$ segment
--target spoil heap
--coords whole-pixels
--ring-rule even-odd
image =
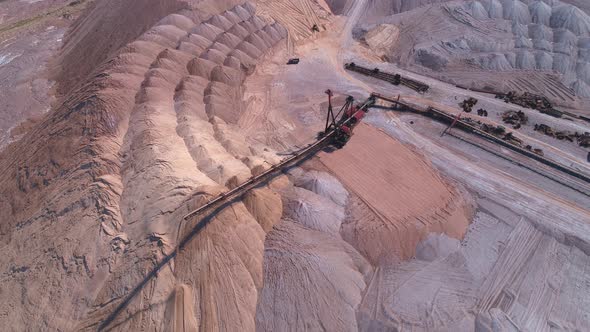
[[[132,36],[113,41],[113,47],[101,55],[86,57],[90,67],[107,58],[97,69],[64,68],[64,76],[72,69],[82,75],[71,78],[73,82],[92,71],[65,99],[61,105],[0,155],[0,164],[6,171],[0,176],[1,240],[10,249],[3,257],[2,266],[13,266],[12,272],[3,278],[3,310],[12,310],[14,319],[2,322],[15,329],[96,329],[149,273],[194,228],[196,220],[180,223],[187,210],[230,185],[250,176],[258,166],[278,160],[269,149],[248,143],[233,127],[239,117],[243,81],[264,54],[286,36],[286,30],[278,24],[261,20],[251,2],[240,6],[229,1],[212,6],[220,11],[183,11],[166,17],[119,50],[116,45],[126,43]],[[144,279],[149,287],[141,288],[110,324],[127,330],[169,328],[193,309],[197,319],[185,323],[207,329],[227,324],[254,329],[257,291],[262,282],[262,256],[264,232],[257,219],[265,225],[274,222],[239,203],[215,217],[218,221],[205,229],[178,257],[174,267],[164,266],[155,279]],[[128,23],[140,30],[170,8],[165,6],[139,15],[133,10],[118,11],[120,4],[108,9],[108,1],[94,7],[69,37],[63,61],[100,47],[87,47],[97,23],[108,19],[119,24],[128,15],[134,16]],[[281,203],[277,200],[266,202],[267,209],[281,211]],[[61,84],[64,92],[73,89],[74,84],[67,79]],[[253,197],[248,207],[260,206],[259,198]],[[221,296],[202,296],[205,292],[222,292]],[[243,286],[227,293],[235,281]],[[117,25],[106,25],[100,29],[116,29]],[[222,308],[223,318],[216,313],[215,308]],[[111,35],[94,36],[101,41]]]
[[[590,36],[590,15],[575,6],[557,1],[489,0],[440,3],[445,1],[411,1],[412,6],[379,3],[369,5],[358,31],[371,31],[374,27],[384,23],[391,24],[400,29],[400,36],[396,46],[388,53],[387,58],[402,65],[457,84],[479,88],[495,86],[498,91],[518,90],[547,95],[551,100],[568,105],[575,105],[576,96],[589,97],[590,71],[587,67],[590,60],[587,40]],[[547,76],[532,72],[546,72]]]
[[[354,139],[348,143],[347,148],[330,154],[322,154],[321,160],[342,182],[346,188],[361,199],[351,201],[352,220],[343,226],[343,235],[351,243],[366,257],[373,263],[410,258],[414,256],[417,244],[431,232],[444,233],[452,237],[462,238],[469,223],[470,215],[470,208],[459,192],[444,180],[421,158],[402,144],[393,140],[383,133],[369,126],[361,124],[356,129]]]

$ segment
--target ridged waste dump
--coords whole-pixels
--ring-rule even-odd
[[[563,103],[572,103],[576,96],[590,97],[590,78],[584,68],[589,62],[586,39],[590,37],[590,15],[574,5],[559,1],[489,0],[480,0],[457,2],[431,0],[427,1],[413,1],[399,0],[390,5],[383,1],[372,3],[369,10],[364,14],[368,36],[374,35],[374,30],[383,30],[383,23],[397,27],[405,27],[397,42],[384,52],[379,50],[387,58],[404,66],[422,66],[425,73],[436,74],[445,80],[468,87],[472,82],[478,87],[497,86],[498,90],[531,90]],[[539,79],[532,71],[544,71],[553,77],[546,79]],[[474,80],[481,72],[494,74],[488,76],[486,81]],[[405,13],[379,21],[374,17],[382,17],[389,13]],[[477,65],[469,70],[464,69],[466,63]],[[423,23],[419,25],[412,25],[418,19]]]
[[[277,23],[256,16],[256,8],[250,1],[239,5],[228,0],[213,7],[226,9],[203,18],[203,12],[181,11],[167,16],[108,58],[34,133],[9,147],[5,153],[18,157],[1,160],[26,165],[27,169],[45,169],[33,174],[23,169],[3,175],[0,202],[2,220],[14,221],[0,225],[4,231],[21,224],[22,230],[9,240],[26,244],[18,250],[45,251],[54,249],[57,257],[72,257],[74,252],[85,252],[83,260],[88,262],[85,277],[95,285],[89,293],[79,294],[69,287],[81,276],[77,273],[63,273],[53,268],[51,261],[39,263],[27,279],[38,286],[49,280],[62,291],[52,295],[52,301],[69,304],[74,296],[86,304],[71,308],[60,308],[38,322],[46,328],[96,329],[99,323],[108,321],[119,328],[172,329],[180,324],[210,329],[232,322],[226,329],[254,330],[257,290],[262,284],[263,235],[281,218],[283,204],[279,196],[269,189],[263,188],[249,195],[244,204],[236,204],[215,217],[218,221],[208,227],[177,257],[175,275],[167,267],[117,315],[110,317],[132,287],[139,285],[159,261],[163,260],[194,227],[192,221],[181,223],[182,217],[190,208],[250,177],[261,168],[281,160],[269,149],[247,141],[235,127],[242,111],[243,82],[263,56],[286,37],[287,31]],[[62,245],[53,240],[27,245],[26,239],[43,227],[39,220],[59,220],[63,214],[77,223],[61,222],[55,228],[56,234],[81,233],[80,242]],[[78,28],[84,31],[93,24],[101,4]],[[31,308],[43,307],[41,297],[29,301]],[[160,303],[144,314],[143,302]],[[46,197],[48,203],[42,211],[34,202],[41,202],[40,197]],[[40,144],[53,148],[34,149],[28,148]],[[70,149],[79,150],[75,158],[71,158]],[[236,282],[244,286],[230,292]],[[212,297],[208,294],[221,293],[226,295]],[[7,178],[23,178],[16,183]],[[216,310],[224,313],[222,322]],[[19,286],[8,292],[20,292]],[[16,298],[16,293],[5,296]]]
[[[588,171],[583,101],[570,88],[584,92],[590,83],[590,2],[581,0],[483,0],[179,0],[1,1],[0,17],[0,88],[0,96],[7,96],[0,105],[0,330],[28,331],[586,331],[590,325],[590,224]],[[443,123],[474,103],[476,107],[451,129]],[[519,90],[501,95],[470,90],[476,84],[505,92]],[[524,90],[565,102],[552,109],[546,100]],[[559,119],[533,109],[538,100]],[[339,112],[329,129],[330,107]],[[28,117],[27,108],[40,116],[12,126]]]

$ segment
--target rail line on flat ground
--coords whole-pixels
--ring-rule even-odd
[[[515,152],[543,165],[525,165],[522,161],[503,154],[501,157],[546,177],[576,191],[590,197],[590,176],[573,168],[563,165],[509,142],[505,141],[482,130],[460,119],[456,122],[455,127],[479,137],[486,141],[511,150]],[[396,110],[401,111],[410,112],[437,119],[446,123],[451,123],[455,120],[456,116],[437,109],[433,107],[429,107],[425,111],[417,109],[396,99],[374,93],[371,95],[377,98],[394,104]],[[452,136],[456,138],[477,146],[489,152],[499,155],[498,151],[491,151],[489,146],[473,141],[469,141],[464,138],[457,135]],[[559,171],[562,175],[551,173],[549,168]],[[570,176],[567,179],[564,175]]]
[[[382,71],[376,68],[375,69],[371,69],[358,65],[354,63],[345,63],[345,69],[351,71],[356,72],[361,74],[379,79],[390,83],[394,85],[403,85],[421,93],[428,91],[429,87],[427,84],[405,77],[398,74],[394,74]]]

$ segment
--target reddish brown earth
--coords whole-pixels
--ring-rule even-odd
[[[37,119],[49,111],[56,101],[54,95],[55,85],[51,73],[51,65],[62,44],[64,35],[69,27],[86,7],[90,1],[83,1],[72,3],[64,1],[42,1],[32,2],[11,0],[0,3],[0,100],[4,101],[0,105],[0,149],[4,148],[7,144],[22,137],[22,130],[15,128],[31,117]]]
[[[588,325],[590,216],[586,197],[507,161],[447,135],[440,138],[441,124],[421,116],[371,110],[344,149],[322,152],[218,209],[184,220],[186,214],[269,167],[315,139],[326,118],[325,88],[333,88],[338,103],[349,94],[361,101],[373,91],[400,97],[421,107],[432,105],[454,113],[465,91],[414,73],[403,73],[431,85],[431,91],[420,96],[402,86],[394,86],[346,72],[342,63],[358,59],[391,69],[379,59],[409,37],[394,23],[375,28],[364,40],[355,40],[362,15],[392,13],[386,1],[328,1],[351,16],[334,17],[324,0],[199,1],[97,0],[66,33],[65,18],[44,18],[42,22],[63,22],[54,29],[28,30],[27,38],[0,41],[0,56],[12,54],[0,74],[8,102],[0,102],[12,129],[11,143],[0,149],[0,322],[7,330],[230,331],[331,330],[338,331],[416,330],[420,331],[583,330]],[[507,104],[482,95],[481,103],[490,109],[490,124]],[[580,164],[579,156],[544,143],[549,155]],[[35,37],[41,45],[53,45],[52,51],[35,58]],[[30,7],[32,14],[51,9],[54,2],[42,2]],[[8,0],[14,20],[23,3]],[[397,4],[410,11],[419,2],[396,0]],[[293,55],[302,58],[297,67],[284,64]],[[576,120],[568,128],[582,128]],[[13,59],[15,49],[25,53]],[[420,6],[413,14],[428,10]]]
[[[458,190],[433,169],[431,164],[411,149],[371,126],[361,123],[355,130],[354,136],[345,149],[320,154],[320,160],[344,184],[348,191],[359,197],[362,203],[352,204],[352,221],[343,226],[343,236],[352,243],[367,257],[375,263],[385,260],[406,259],[414,257],[416,245],[430,233],[443,233],[458,240],[464,236],[472,216],[472,208]]]

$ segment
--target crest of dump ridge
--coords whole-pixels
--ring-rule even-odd
[[[59,53],[47,66],[56,82],[55,104],[40,120],[23,127],[23,136],[0,151],[0,241],[2,245],[0,292],[0,322],[7,330],[252,331],[318,330],[350,331],[413,330],[491,331],[500,330],[584,330],[589,324],[590,213],[583,207],[585,197],[449,136],[440,139],[441,124],[419,116],[371,109],[343,149],[325,149],[276,175],[241,196],[185,221],[190,212],[263,172],[307,144],[325,124],[325,88],[335,89],[335,103],[352,93],[360,103],[372,90],[400,96],[402,100],[457,112],[457,88],[440,80],[512,88],[527,87],[574,108],[588,92],[590,35],[588,8],[576,2],[501,0],[461,1],[399,0],[382,1],[310,0],[244,1],[96,0],[68,30]],[[350,74],[341,68],[351,58],[386,66],[381,59],[396,63],[390,67],[432,85],[430,92],[419,95],[401,86],[386,85]],[[481,95],[493,121],[505,103]],[[546,152],[580,164],[570,150],[553,147]],[[523,130],[518,136],[533,136],[537,145],[548,142]],[[294,56],[301,60],[295,67],[285,63]],[[553,120],[572,129],[579,123]]]

